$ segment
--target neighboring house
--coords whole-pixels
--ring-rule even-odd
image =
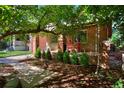
[[[89,25],[84,25],[86,26],[82,29],[76,32],[78,33],[74,36],[76,37],[66,36],[66,38],[67,50],[71,50],[70,51],[74,49],[77,49],[78,52],[83,51],[88,51],[95,52],[97,51],[96,47],[98,44],[98,38],[97,40],[98,34],[97,25],[93,24],[87,24]],[[49,38],[45,36],[40,36],[39,34],[34,36],[33,35],[31,42],[31,48],[33,53],[35,52],[36,48],[36,47],[40,47],[42,51],[43,50],[47,50],[45,49],[50,48],[50,50],[55,51],[53,50],[58,50],[58,48],[62,49],[63,51],[63,38],[61,34],[59,38],[58,37],[58,42],[56,43],[52,43],[50,39]],[[103,41],[107,40],[111,37],[112,33],[112,28],[111,24],[109,25],[100,26],[99,39],[100,37],[99,41],[100,49],[101,51],[103,44],[102,46]]]

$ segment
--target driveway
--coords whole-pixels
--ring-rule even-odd
[[[26,58],[31,58],[34,56],[30,55],[24,55],[20,56],[15,56],[3,58],[0,58],[0,63],[3,63],[8,64],[14,67],[14,69],[18,71],[19,72],[18,75],[19,77],[24,79],[29,82],[30,82],[31,78],[37,75],[37,74],[41,74],[41,72],[43,76],[45,74],[47,76],[49,74],[51,74],[47,77],[45,78],[49,79],[53,76],[57,75],[57,73],[56,72],[48,71],[44,69],[36,67],[37,66],[32,66],[23,62],[18,62],[21,60],[28,59]],[[0,73],[0,75],[3,75],[5,73]],[[42,73],[45,71],[46,73]],[[40,81],[43,82],[43,81],[44,80]]]

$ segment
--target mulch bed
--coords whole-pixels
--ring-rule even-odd
[[[60,73],[57,76],[53,77],[45,82],[38,86],[37,87],[56,88],[70,88],[68,87],[77,88],[101,88],[99,87],[106,88],[111,88],[112,86],[115,82],[116,81],[121,77],[124,78],[124,75],[122,75],[121,71],[115,70],[110,70],[111,73],[110,76],[108,76],[103,72],[105,71],[100,71],[101,75],[98,75],[100,76],[94,74],[96,70],[96,66],[90,66],[86,68],[79,65],[77,65],[65,64],[60,62],[50,61],[48,64],[48,66],[43,63],[45,62],[37,60],[33,59],[34,60],[27,60],[23,62],[25,62],[29,64],[30,64],[46,69],[52,71]],[[109,77],[111,76],[112,78]]]

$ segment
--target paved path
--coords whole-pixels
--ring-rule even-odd
[[[29,82],[31,82],[32,78],[38,74],[42,74],[42,76],[47,75],[45,76],[49,75],[50,76],[46,77],[46,79],[44,77],[44,80],[48,79],[49,79],[53,76],[57,75],[57,73],[49,71],[39,68],[35,66],[32,66],[23,62],[18,62],[21,60],[28,59],[26,58],[30,58],[33,56],[31,55],[23,55],[21,56],[17,56],[2,58],[0,58],[0,63],[3,63],[8,64],[13,66],[15,70],[17,70],[19,72],[18,75],[19,77],[24,79]],[[42,79],[41,84],[43,81]]]

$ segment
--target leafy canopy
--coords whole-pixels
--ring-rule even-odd
[[[80,29],[87,23],[92,23],[105,24],[113,22],[114,23],[114,27],[119,29],[122,28],[123,28],[124,20],[124,16],[123,11],[124,13],[124,7],[122,6],[82,6],[78,5],[54,6],[39,6],[41,5],[29,6],[15,5],[11,6],[3,5],[5,6],[0,6],[0,40],[7,36],[15,34],[35,33],[40,32],[51,33],[57,35],[61,33],[68,34],[74,34],[75,32],[76,31]]]

